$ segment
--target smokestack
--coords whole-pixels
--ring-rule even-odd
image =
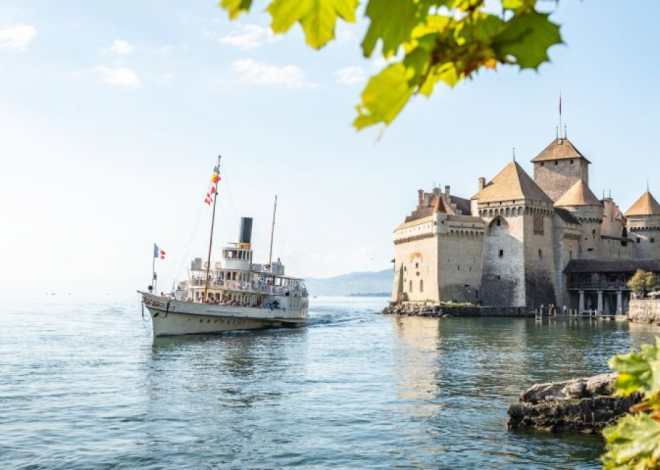
[[[241,220],[239,239],[239,242],[245,244],[250,244],[251,242],[252,227],[253,219],[249,217],[242,217]]]
[[[486,184],[486,180],[485,177],[479,177],[478,180],[478,185],[479,191],[483,190],[484,189]]]

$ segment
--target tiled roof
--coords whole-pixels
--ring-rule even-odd
[[[513,161],[501,170],[475,197],[480,203],[491,202],[519,200],[533,200],[545,202],[552,204],[550,199],[538,186],[517,162]]]
[[[555,206],[559,207],[574,206],[600,205],[600,202],[583,180],[579,180],[555,202]]]
[[[660,205],[649,191],[647,191],[631,206],[625,214],[627,216],[637,216],[660,215]]]
[[[638,260],[571,260],[563,272],[565,273],[633,273],[640,269],[647,271],[660,272],[660,260],[656,259],[642,259]]]
[[[538,162],[558,160],[569,159],[583,159],[590,163],[588,159],[577,149],[571,141],[566,138],[556,138],[540,153],[534,158],[531,161],[535,163]]]

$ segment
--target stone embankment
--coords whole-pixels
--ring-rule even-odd
[[[597,433],[624,414],[635,404],[639,402],[641,397],[637,395],[623,398],[613,396],[616,373],[612,373],[554,383],[538,384],[531,387],[520,396],[519,402],[510,406],[508,410],[509,419],[508,426],[509,430],[532,429],[553,432],[566,432]]]
[[[628,319],[632,322],[637,323],[654,324],[660,326],[660,299],[654,298],[652,299],[631,299],[629,306]]]
[[[458,305],[443,305],[439,306],[435,305],[405,304],[392,304],[384,309],[383,313],[388,314],[408,316],[416,316],[440,318],[453,317],[534,317],[534,313],[523,307],[493,307],[475,306],[456,304]]]

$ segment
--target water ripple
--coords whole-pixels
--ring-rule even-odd
[[[456,319],[394,318],[376,314],[384,304],[378,299],[313,299],[310,325],[306,328],[232,333],[221,336],[151,339],[149,321],[143,321],[135,305],[109,304],[66,305],[55,301],[34,306],[2,307],[0,316],[0,458],[4,468],[32,469],[143,468],[147,469],[262,468],[286,467],[415,468],[597,468],[602,445],[599,438],[506,432],[506,408],[524,388],[537,381],[554,380],[605,371],[607,357],[650,340],[654,333],[613,323],[492,319]]]

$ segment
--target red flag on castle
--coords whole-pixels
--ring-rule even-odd
[[[211,183],[210,187],[205,196],[204,203],[210,206],[213,201],[213,197],[217,192],[217,187],[221,179],[219,172],[219,167],[215,165],[211,179]]]

